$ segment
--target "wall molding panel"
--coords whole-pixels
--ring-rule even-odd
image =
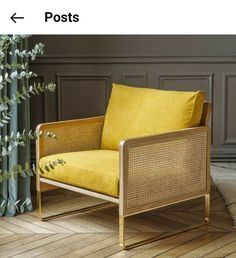
[[[230,137],[228,134],[229,127],[231,126],[231,131],[233,131],[232,128],[234,125],[232,120],[236,121],[236,74],[224,74],[223,78],[222,97],[223,95],[222,108],[222,121],[223,119],[222,127],[223,125],[222,132],[222,145],[236,145],[236,127],[235,125],[234,135]],[[231,78],[232,80],[233,78],[234,82],[235,83],[230,83]],[[230,105],[234,105],[231,107],[231,111],[230,109]],[[234,91],[232,92],[229,91]]]
[[[35,35],[30,38],[29,46],[30,48],[38,42],[43,42],[45,46],[45,53],[30,64],[32,70],[42,76],[42,80],[57,83],[57,94],[46,93],[43,102],[36,101],[32,110],[38,110],[38,115],[32,119],[32,125],[46,121],[54,121],[100,115],[105,113],[112,87],[112,82],[142,87],[148,87],[169,90],[178,90],[189,91],[202,90],[207,93],[208,100],[212,103],[213,109],[211,120],[212,134],[212,160],[236,160],[236,79],[236,36],[173,36],[141,35],[93,35]]]
[[[122,79],[121,79],[123,84],[139,86],[146,87],[148,87],[148,73],[138,74],[134,74],[134,73],[132,74],[122,73]]]
[[[188,89],[191,84],[191,89],[194,90],[201,90],[207,93],[207,100],[213,104],[211,105],[214,105],[213,98],[213,78],[214,74],[213,73],[209,74],[200,73],[196,74],[197,73],[193,74],[162,74],[158,76],[159,78],[159,85],[160,89],[167,90],[188,90]],[[211,126],[213,129],[213,123],[214,125],[213,118],[214,120],[213,111],[212,109],[212,117],[210,121]],[[165,82],[169,82],[167,81],[171,82],[169,87],[165,87]],[[211,141],[214,142],[214,135],[212,131]]]
[[[213,73],[209,74],[163,74],[159,75],[159,83],[160,89],[166,90],[165,85],[165,81],[181,81],[207,81],[207,91],[205,90],[207,92],[209,101],[212,103],[213,103]],[[179,87],[179,90],[181,90],[181,87]],[[195,89],[198,90],[199,88]],[[176,88],[178,88],[177,86]],[[174,83],[173,84],[174,86]]]
[[[108,103],[110,91],[110,87],[112,79],[112,75],[110,74],[103,75],[99,74],[56,74],[57,88],[57,108],[58,112],[57,116],[59,120],[71,119],[65,115],[66,111],[76,108],[76,103],[78,103],[75,96],[75,102],[71,103],[72,96],[77,95],[79,101],[79,96],[84,92],[87,98],[85,100],[84,98],[80,99],[83,103],[82,102],[83,109],[89,108],[90,105],[94,107],[94,100],[96,100],[92,98],[97,96],[93,93],[99,86],[99,92],[102,91],[101,98],[99,101],[98,105],[102,105],[103,113],[105,112]],[[86,87],[82,87],[85,83],[92,86]],[[78,111],[78,117],[83,114]],[[68,95],[68,91],[71,91],[71,95]],[[69,96],[66,98],[65,94]],[[97,106],[93,108],[98,108]],[[69,88],[72,87],[72,89]],[[90,88],[93,87],[93,89]]]
[[[39,56],[38,59],[31,65],[44,64],[119,64],[128,63],[133,64],[138,63],[153,64],[173,64],[177,63],[194,64],[225,64],[225,63],[232,64],[236,64],[236,56],[138,56],[140,55],[134,56],[86,56],[80,55],[82,56],[52,55],[52,56],[48,55],[46,56]]]

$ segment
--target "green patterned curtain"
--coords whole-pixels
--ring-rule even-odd
[[[28,211],[32,210],[32,206],[30,188],[30,176],[22,177],[18,175],[16,179],[12,178],[8,179],[9,180],[4,179],[2,183],[0,183],[0,216],[14,216],[17,212],[21,212]],[[24,130],[29,131],[30,127],[29,104],[29,99],[27,99],[18,105],[14,105],[10,106],[10,110],[12,114],[12,118],[10,123],[1,128],[1,137],[4,137],[7,133],[10,134],[12,132],[16,133],[18,131],[22,132]],[[28,140],[25,144],[25,147],[19,147],[15,149],[11,156],[3,160],[0,165],[2,170],[9,170],[15,165],[20,164],[24,164],[27,160],[30,164],[30,144]],[[17,89],[22,86],[22,81],[15,79],[12,83],[0,90],[1,97],[5,95],[9,97],[16,93]],[[14,52],[17,48],[21,49],[22,48],[27,49],[27,42],[23,41],[18,45],[11,45],[10,51]],[[8,58],[7,61],[9,63],[16,63],[17,61],[15,55],[10,55],[6,54]],[[15,68],[14,68],[6,72],[10,73],[14,72]],[[24,83],[26,87],[28,86],[26,80]]]

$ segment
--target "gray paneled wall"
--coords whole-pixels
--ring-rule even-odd
[[[206,92],[208,100],[213,103],[212,129],[212,159],[236,160],[236,36],[112,36],[44,36],[32,36],[30,43],[32,45],[37,42],[43,42],[45,46],[45,55],[41,57],[35,62],[31,64],[31,68],[40,75],[37,80],[46,82],[53,81],[57,83],[57,94],[44,94],[46,96],[34,97],[31,106],[31,123],[34,128],[40,122],[95,116],[104,114],[110,96],[112,82],[122,83],[139,87],[149,87],[170,90],[202,90]]]

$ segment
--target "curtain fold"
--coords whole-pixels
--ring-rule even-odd
[[[14,216],[18,212],[32,211],[32,205],[30,189],[30,176],[28,175],[24,178],[18,175],[16,178],[4,179],[2,183],[0,183],[0,216],[6,215],[7,216]],[[20,104],[15,104],[9,107],[12,114],[12,118],[9,124],[5,125],[1,130],[1,136],[3,137],[8,134],[9,135],[12,131],[15,135],[18,131],[22,132],[24,128],[26,132],[30,130],[29,107],[29,99],[27,99]],[[30,165],[30,144],[28,140],[25,144],[25,147],[19,147],[15,149],[8,158],[4,159],[1,163],[1,168],[4,172],[4,170],[9,170],[15,165],[19,164],[23,165],[27,161]],[[0,91],[2,96],[7,95],[9,98],[24,84],[27,88],[28,86],[26,81],[22,82],[22,81],[15,78],[13,82],[6,86]],[[23,48],[27,47],[26,43],[22,43],[18,45],[11,45],[10,51],[14,53],[15,49],[19,48]],[[17,62],[17,58],[13,55],[8,55],[7,63],[11,64]],[[6,72],[10,74],[16,70],[16,68],[13,68]]]

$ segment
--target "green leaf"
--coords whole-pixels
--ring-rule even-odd
[[[7,151],[5,147],[3,145],[1,154],[3,157],[7,155]]]
[[[8,179],[12,176],[11,175],[6,169],[3,173],[3,177],[6,179]]]
[[[27,171],[27,172],[29,176],[33,176],[33,172],[30,170]]]
[[[26,175],[24,171],[22,171],[24,170],[20,171],[20,175],[24,178],[26,178]]]
[[[20,172],[22,171],[22,167],[19,163],[17,166],[17,171]]]
[[[22,92],[25,93],[27,91],[25,86],[22,87]]]
[[[9,98],[7,96],[3,96],[4,102],[8,102]]]
[[[30,170],[30,166],[28,162],[25,162],[25,170]]]
[[[13,81],[9,78],[8,78],[5,80],[9,83],[11,83]]]
[[[24,100],[26,100],[26,98],[22,95],[19,97]]]

